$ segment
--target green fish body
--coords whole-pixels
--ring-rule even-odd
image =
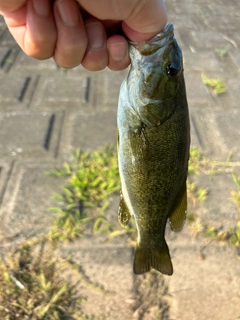
[[[173,231],[181,231],[185,221],[187,205],[186,184],[188,165],[190,138],[190,131],[188,109],[182,63],[182,53],[174,37],[172,24],[168,24],[162,32],[149,41],[142,43],[136,43],[130,42],[130,48],[131,68],[127,78],[122,84],[120,91],[118,110],[118,160],[122,188],[120,198],[118,217],[122,227],[127,225],[132,214],[135,219],[138,232],[138,240],[135,255],[133,269],[136,274],[141,274],[149,271],[152,267],[164,274],[170,275],[174,273],[168,247],[165,238],[165,229],[168,218]]]

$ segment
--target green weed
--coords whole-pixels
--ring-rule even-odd
[[[231,230],[231,240],[233,245],[240,248],[240,221],[238,221],[237,226],[236,228]]]
[[[238,176],[236,174],[232,174],[232,177],[234,182],[237,187],[237,191],[231,191],[231,194],[232,196],[231,200],[235,205],[236,203],[238,214],[240,214],[240,177],[236,177]],[[231,232],[231,240],[233,245],[239,248],[240,248],[240,219],[237,224],[236,228],[232,229]]]
[[[227,161],[220,161],[214,160],[204,156],[197,148],[193,147],[190,150],[190,155],[188,169],[188,173],[190,176],[195,174],[199,175],[200,173],[211,176],[215,175],[219,173],[232,173],[234,172],[234,168],[239,166],[240,162],[231,162],[230,160],[230,156],[225,160]]]
[[[233,180],[236,185],[238,190],[236,191],[231,191],[231,195],[232,195],[231,201],[235,204],[236,204],[239,214],[240,212],[240,177],[237,177],[236,174],[232,174],[232,176]]]
[[[225,241],[230,239],[232,235],[232,234],[231,230],[225,230],[223,229],[225,228],[212,226],[204,222],[203,221],[203,220],[198,217],[196,217],[189,226],[191,233],[196,236],[199,235],[200,235],[206,238],[210,238],[217,241]]]
[[[217,55],[221,58],[224,58],[228,53],[228,49],[226,48],[216,48],[215,51]]]
[[[231,234],[230,230],[224,230],[224,228],[220,227],[221,228],[217,228],[214,226],[205,225],[205,231],[203,235],[203,236],[212,238],[213,239],[217,241],[225,241],[230,239],[231,238]]]
[[[237,226],[234,228],[227,229],[223,227],[218,227],[210,225],[209,224],[204,222],[198,217],[194,217],[190,222],[189,228],[191,232],[194,236],[200,235],[206,238],[209,238],[216,241],[224,241],[236,247],[240,248],[240,221],[238,221]]]
[[[194,236],[196,236],[203,233],[204,228],[204,224],[203,223],[199,218],[195,218],[194,220],[190,221],[191,223],[189,226],[189,228],[191,232]]]
[[[224,81],[222,79],[218,78],[208,78],[207,76],[203,75],[202,76],[202,80],[205,85],[211,88],[212,92],[216,95],[218,95],[227,92],[226,86]]]
[[[188,166],[187,192],[188,200],[190,200],[193,204],[195,206],[197,202],[201,202],[205,200],[207,196],[207,190],[203,188],[199,188],[197,184],[196,183],[191,181],[191,177],[195,174],[200,174],[206,167],[208,163],[208,160],[204,158],[202,154],[197,148],[193,147],[190,150],[190,154]]]
[[[232,196],[231,201],[237,205],[238,211],[240,214],[240,178],[233,173],[235,166],[239,166],[239,162],[233,163],[228,160],[224,162],[217,161],[204,157],[200,151],[195,148],[191,148],[190,152],[189,167],[189,175],[187,185],[188,199],[192,201],[193,205],[197,203],[205,200],[207,195],[208,190],[199,187],[195,182],[191,182],[192,175],[197,174],[214,175],[218,173],[232,173],[233,181],[237,187],[237,191],[231,191]],[[190,224],[189,227],[193,235],[200,235],[204,237],[210,238],[217,241],[226,241],[235,246],[240,248],[240,220],[236,227],[232,229],[225,229],[222,227],[217,227],[209,225],[201,220],[201,219],[192,214],[193,215],[188,216],[188,220]]]
[[[75,286],[68,281],[63,277],[64,265],[58,258],[54,257],[52,250],[45,250],[44,244],[37,250],[36,246],[32,246],[27,243],[25,243],[5,259],[0,259],[0,318],[4,320],[15,319],[29,319],[33,320],[44,319],[64,319],[68,316],[68,319],[86,319],[82,314],[80,308],[84,298],[78,295]]]
[[[126,234],[130,237],[136,240],[137,235],[136,232],[136,228],[135,223],[131,224],[131,221],[126,227],[121,229],[122,230],[113,230],[113,231],[109,233],[108,238],[110,240],[121,235]]]
[[[194,174],[199,174],[202,165],[202,161],[203,157],[202,154],[197,148],[193,147],[190,150],[190,155],[188,165],[188,173],[189,175]]]
[[[207,189],[201,188],[199,188],[195,182],[190,182],[188,179],[187,181],[187,193],[188,199],[192,201],[193,205],[195,206],[197,202],[202,202],[206,200],[207,194]]]
[[[91,225],[93,232],[101,232],[112,231],[112,226],[103,214],[109,206],[109,196],[120,189],[120,183],[117,160],[117,155],[113,147],[109,146],[93,152],[83,152],[79,150],[72,154],[70,163],[64,163],[62,170],[54,169],[51,174],[61,177],[66,177],[67,181],[62,187],[62,194],[55,194],[55,198],[58,203],[58,207],[51,208],[51,211],[59,214],[59,217],[55,219],[54,226],[50,235],[53,239],[70,240],[81,236],[86,226]]]

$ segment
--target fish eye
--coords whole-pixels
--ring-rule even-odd
[[[175,66],[174,63],[169,63],[167,67],[166,66],[166,71],[169,76],[171,77],[175,76],[179,73],[180,69]]]

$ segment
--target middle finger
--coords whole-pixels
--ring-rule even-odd
[[[79,8],[78,3],[74,0],[57,0],[54,4],[54,13],[58,36],[55,51],[54,58],[57,64],[65,68],[72,68],[77,66],[81,63],[85,53],[87,46],[88,41],[87,36],[84,25]]]

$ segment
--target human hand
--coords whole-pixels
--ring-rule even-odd
[[[126,38],[118,32],[121,29],[128,38],[134,41],[144,41],[149,39],[155,35],[163,29],[167,22],[167,15],[165,6],[163,0],[123,0],[119,1],[113,0],[50,0],[0,0],[0,12],[4,17],[10,31],[19,45],[26,54],[37,59],[47,59],[53,57],[58,65],[65,68],[72,68],[82,63],[85,68],[92,71],[101,70],[107,66],[113,70],[120,70],[126,68],[130,62],[128,52],[128,44]]]

